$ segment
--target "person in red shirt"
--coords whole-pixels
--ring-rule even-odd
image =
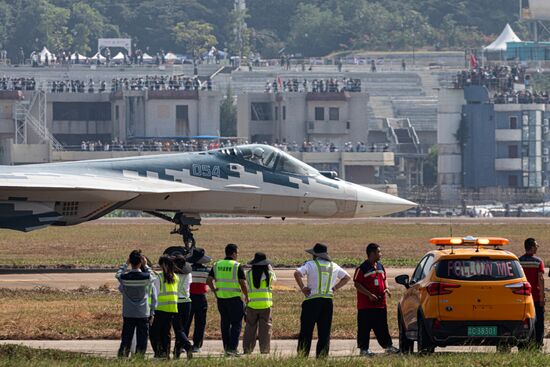
[[[190,286],[191,310],[189,317],[184,327],[184,331],[188,336],[194,318],[193,345],[193,353],[199,353],[202,347],[205,331],[207,317],[208,305],[206,295],[208,290],[206,282],[210,269],[207,264],[211,261],[211,257],[205,254],[205,250],[201,248],[194,248],[186,260],[192,264],[192,282]]]
[[[542,349],[544,337],[544,312],[545,304],[544,281],[544,262],[540,257],[536,256],[537,250],[539,246],[534,238],[527,238],[524,242],[525,254],[520,257],[519,260],[528,281],[531,285],[532,289],[532,295],[535,307],[536,314],[535,327],[535,339],[538,347]]]
[[[362,356],[371,356],[375,354],[369,350],[369,346],[371,329],[373,329],[379,345],[389,353],[397,353],[400,351],[392,345],[392,340],[388,330],[386,299],[386,294],[391,297],[391,294],[387,284],[385,269],[380,262],[381,256],[380,245],[371,242],[366,248],[367,258],[356,270],[354,276],[354,283],[357,290],[357,307],[358,311],[357,316],[358,329],[357,338],[358,347]]]

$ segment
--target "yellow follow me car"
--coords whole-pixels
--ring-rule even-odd
[[[413,342],[417,341],[419,353],[432,353],[436,347],[443,347],[451,345],[495,345],[502,350],[507,350],[516,345],[520,348],[526,348],[534,336],[535,311],[531,291],[531,286],[526,278],[516,255],[500,248],[510,243],[507,239],[501,238],[448,237],[430,239],[431,244],[438,246],[437,250],[428,252],[420,261],[411,278],[407,275],[396,276],[396,282],[408,288],[398,305],[399,346],[403,353],[413,352]]]

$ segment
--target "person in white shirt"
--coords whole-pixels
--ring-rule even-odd
[[[334,292],[343,287],[351,278],[349,274],[339,266],[333,262],[327,252],[327,246],[318,242],[313,248],[305,250],[308,253],[313,255],[313,259],[305,262],[302,266],[296,269],[294,276],[299,287],[306,298],[302,304],[302,308],[300,320],[300,331],[298,341],[298,353],[300,356],[307,357],[310,351],[314,328],[317,324],[318,336],[318,341],[316,349],[316,358],[328,356],[330,344],[330,338],[333,310],[333,298]],[[307,276],[307,285],[304,285],[303,276]]]

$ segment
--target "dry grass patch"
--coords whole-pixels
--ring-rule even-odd
[[[120,338],[121,322],[121,297],[116,291],[83,289],[74,291],[63,291],[43,288],[35,290],[0,290],[0,339],[47,339],[58,340],[81,339],[116,339]],[[275,291],[274,296],[273,331],[275,339],[297,338],[299,330],[299,320],[303,296],[297,291]],[[332,334],[333,338],[355,339],[356,335],[356,298],[354,290],[349,289],[336,293]],[[219,316],[214,297],[209,294],[209,309],[206,335],[210,339],[220,339]],[[390,328],[393,335],[398,335],[395,320],[396,302],[402,292],[396,292],[389,305]]]
[[[298,223],[256,224],[210,224],[202,226],[196,235],[199,244],[216,258],[222,257],[224,245],[230,242],[239,244],[241,259],[249,260],[256,251],[265,251],[276,264],[293,265],[302,263],[308,257],[303,250],[317,242],[326,242],[335,261],[341,264],[359,264],[363,258],[365,245],[370,242],[377,242],[383,246],[384,262],[387,266],[412,266],[427,251],[433,248],[426,243],[432,237],[449,235],[449,224],[405,223],[388,221],[363,224],[346,223],[332,224],[302,224]],[[99,221],[72,227],[53,227],[30,233],[22,233],[0,229],[0,265],[40,265],[115,266],[122,262],[133,248],[140,248],[153,259],[157,258],[167,246],[181,243],[178,237],[169,235],[172,225],[157,222],[133,224],[114,224]],[[480,222],[453,225],[453,234],[457,236],[471,235],[508,237],[512,243],[509,249],[517,254],[523,253],[523,240],[527,237],[537,237],[541,246],[538,254],[545,260],[550,261],[550,245],[543,241],[550,236],[550,225],[538,223],[496,224]]]

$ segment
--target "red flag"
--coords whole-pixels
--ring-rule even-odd
[[[473,69],[477,69],[478,65],[477,59],[476,58],[474,54],[470,54],[470,68]]]

